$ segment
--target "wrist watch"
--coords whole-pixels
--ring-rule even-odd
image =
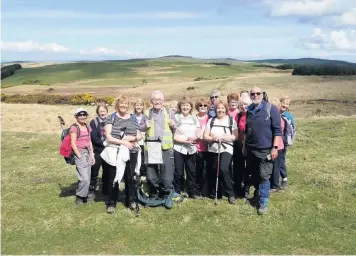
[[[273,146],[274,149],[278,149],[278,146]]]

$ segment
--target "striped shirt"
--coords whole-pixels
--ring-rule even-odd
[[[117,116],[113,118],[112,115],[108,116],[106,120],[106,124],[111,124],[112,126],[111,136],[114,138],[119,139],[123,139],[121,138],[125,135],[132,136],[136,136],[137,134],[137,130],[139,130],[139,125],[131,120],[130,116],[127,117],[129,118],[122,118]]]

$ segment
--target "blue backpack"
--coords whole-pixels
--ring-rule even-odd
[[[294,124],[292,124],[292,121],[288,118],[287,117],[282,115],[283,116],[281,116],[284,121],[285,126],[284,130],[283,139],[284,145],[289,146],[293,145],[296,135],[296,128]]]

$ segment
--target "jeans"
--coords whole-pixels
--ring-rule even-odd
[[[168,195],[172,189],[172,185],[174,174],[175,167],[174,164],[174,156],[173,149],[166,150],[162,150],[163,164],[147,164],[147,172],[146,176],[149,184],[151,186],[150,190],[151,195],[159,192],[163,195]]]
[[[210,153],[208,152],[197,152],[196,157],[196,181],[197,191],[199,195],[200,193],[203,197],[207,197],[209,196],[208,189],[208,178],[207,173],[208,175],[207,169],[208,165],[207,167],[208,158],[210,157]]]
[[[278,150],[278,156],[273,162],[273,168],[272,175],[270,180],[271,184],[271,189],[275,189],[279,188],[279,183],[280,171],[282,156],[282,150]]]
[[[136,196],[136,192],[137,186],[135,179],[135,169],[137,161],[138,152],[130,153],[130,160],[126,162],[126,166],[124,175],[125,183],[125,196],[127,205],[131,204],[135,200]],[[118,194],[118,182],[113,184],[116,174],[116,166],[108,165],[108,175],[107,179],[108,183],[107,185],[108,193],[108,198],[106,202],[107,207],[116,207],[116,205]]]
[[[186,155],[174,150],[174,160],[175,164],[174,181],[174,186],[175,190],[178,194],[185,190],[184,189],[184,169],[186,172],[186,177],[187,189],[189,196],[193,196],[197,194],[196,179],[196,173],[195,160],[196,154],[188,155]]]
[[[286,178],[287,176],[286,162],[287,146],[285,146],[284,149],[282,149],[280,169],[280,174],[282,178]]]
[[[221,190],[219,187],[223,187],[224,190],[228,197],[234,197],[234,194],[232,182],[232,178],[230,172],[230,166],[232,158],[232,155],[226,152],[222,152],[224,153],[220,153],[220,157],[219,166],[218,165],[218,153],[210,153],[209,156],[208,165],[209,187],[209,191],[212,196],[215,196],[216,190],[216,184],[217,172],[219,169],[219,183],[223,186],[218,186],[218,190],[218,194],[221,195],[223,194]]]

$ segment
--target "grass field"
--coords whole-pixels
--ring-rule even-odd
[[[74,206],[76,176],[74,167],[66,165],[59,154],[59,125],[56,116],[61,115],[69,125],[74,122],[73,113],[78,106],[23,104],[1,104],[2,143],[1,148],[2,221],[1,254],[354,254],[356,250],[356,153],[354,143],[356,139],[356,77],[312,77],[291,76],[290,70],[278,72],[274,69],[253,67],[253,63],[232,61],[232,66],[219,66],[208,64],[203,60],[184,58],[159,58],[155,60],[63,63],[26,63],[27,68],[17,71],[14,76],[2,80],[2,93],[11,94],[48,93],[47,89],[52,88],[54,94],[90,93],[96,96],[116,96],[124,94],[133,99],[139,97],[147,99],[154,90],[163,90],[167,103],[184,95],[195,99],[208,96],[211,90],[220,89],[223,99],[229,93],[257,86],[268,92],[269,98],[289,95],[293,99],[291,110],[297,118],[298,136],[295,145],[289,150],[287,163],[290,188],[272,196],[268,216],[258,216],[253,208],[240,199],[234,207],[223,200],[214,208],[212,200],[194,201],[188,199],[169,210],[161,208],[141,209],[141,218],[137,218],[127,209],[120,204],[115,215],[107,215],[101,194],[96,202],[80,207]],[[38,80],[51,85],[21,85],[25,80]],[[82,106],[88,109],[91,119],[95,116],[95,106]],[[199,76],[218,78],[204,81],[192,81]],[[144,87],[140,86],[143,78],[149,82]],[[192,86],[195,90],[186,90]]]
[[[141,218],[135,218],[133,214],[121,205],[118,206],[117,213],[113,215],[106,214],[104,203],[101,199],[91,204],[80,207],[73,206],[74,198],[74,184],[76,180],[74,167],[66,165],[58,153],[59,135],[39,133],[2,131],[2,254],[9,254],[354,254],[356,249],[355,239],[356,235],[356,167],[355,163],[356,155],[353,143],[355,139],[356,119],[351,117],[324,117],[298,120],[298,141],[289,151],[287,164],[289,173],[290,189],[281,193],[272,195],[269,214],[265,216],[258,216],[253,208],[242,201],[233,206],[222,200],[215,208],[212,200],[197,201],[187,200],[170,210],[159,208],[141,209]]]

